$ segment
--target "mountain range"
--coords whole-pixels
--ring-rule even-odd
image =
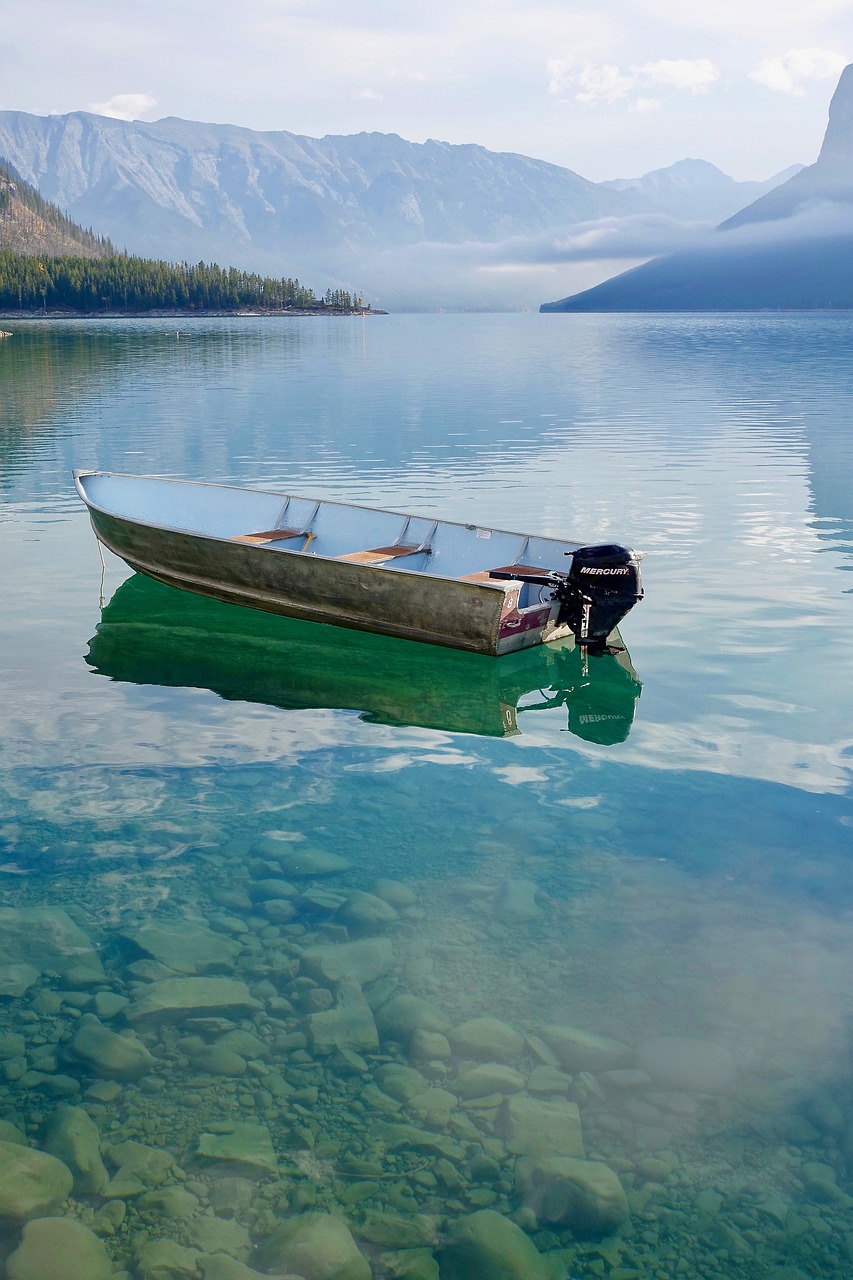
[[[708,162],[696,159],[684,159],[664,168],[652,171],[639,178],[607,180],[599,185],[633,193],[652,210],[675,217],[701,222],[720,221],[774,190],[802,169],[802,165],[793,165],[766,181],[736,181]]]
[[[738,183],[702,160],[687,160],[640,178],[594,183],[565,168],[521,155],[435,141],[416,143],[380,133],[316,138],[169,118],[152,123],[123,121],[80,112],[46,117],[6,110],[0,113],[0,156],[77,222],[94,227],[131,253],[177,261],[216,261],[245,269],[308,278],[313,286],[345,284],[391,305],[489,305],[537,300],[522,296],[539,265],[567,260],[645,258],[682,234],[685,223],[713,223],[770,191],[787,173],[765,183]],[[565,247],[575,236],[593,248]],[[510,269],[521,263],[527,272],[516,272],[514,294]]]
[[[584,291],[539,308],[546,312],[767,309],[853,309],[853,64],[845,67],[831,102],[827,130],[817,161],[721,223],[713,234],[694,247],[659,257]]]

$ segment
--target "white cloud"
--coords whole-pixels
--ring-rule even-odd
[[[697,94],[706,93],[712,84],[719,79],[720,71],[710,59],[664,59],[639,65],[630,65],[624,73],[616,64],[607,63],[598,65],[587,63],[581,66],[567,60],[551,59],[547,64],[550,79],[549,90],[556,95],[574,87],[574,101],[584,106],[594,107],[629,100],[629,110],[647,111],[662,105],[661,100],[643,95],[641,91],[652,86]]]
[[[846,63],[845,57],[832,51],[813,48],[809,49],[790,49],[782,56],[762,59],[748,77],[771,90],[803,96],[805,91],[800,82],[809,79],[833,79],[839,76]]]
[[[577,85],[580,91],[576,93],[575,99],[583,105],[596,106],[602,104],[610,105],[629,96],[635,86],[635,80],[629,75],[624,75],[616,65],[605,64],[598,67],[588,65],[582,68],[573,76],[567,77]]]
[[[709,88],[719,77],[719,70],[709,59],[684,59],[668,60],[664,59],[635,68],[631,68],[640,83],[650,83],[688,91],[695,94],[707,92]]]
[[[645,113],[658,110],[663,106],[663,101],[659,99],[647,97],[641,97],[634,100],[629,106],[629,111],[640,113]]]
[[[382,94],[370,88],[365,88],[360,91],[358,96],[361,100],[366,101],[380,102],[384,100],[384,98]]]
[[[103,103],[91,103],[88,109],[96,114],[122,120],[130,121],[139,119],[155,110],[158,105],[157,99],[151,93],[129,93],[115,95]]]

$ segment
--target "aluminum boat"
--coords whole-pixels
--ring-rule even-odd
[[[78,493],[86,504],[97,539],[133,569],[163,583],[209,597],[269,612],[497,656],[570,636],[592,653],[605,650],[620,621],[641,596],[638,554],[621,545],[585,546],[568,541],[304,496],[155,477],[80,470],[73,472]]]

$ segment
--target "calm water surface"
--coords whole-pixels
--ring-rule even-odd
[[[853,764],[853,319],[845,316],[552,317],[530,315],[262,321],[20,323],[0,346],[0,683],[0,1204],[0,1260],[19,1246],[21,1220],[55,1212],[81,1221],[101,1238],[117,1274],[234,1280],[285,1271],[318,1280],[508,1278],[459,1240],[480,1227],[519,1263],[508,1280],[845,1277],[853,1267],[853,1025],[851,1021]],[[632,667],[551,648],[498,661],[256,615],[149,584],[108,556],[103,582],[96,543],[69,477],[73,465],[284,489],[581,540],[623,540],[645,551],[646,599],[622,625]],[[10,1205],[7,1139],[61,1159],[60,1192]],[[343,1270],[327,1261],[336,1229]]]

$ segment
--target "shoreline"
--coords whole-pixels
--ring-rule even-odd
[[[0,310],[0,320],[38,320],[159,319],[254,318],[270,318],[279,319],[311,317],[325,318],[388,315],[386,311],[374,308],[369,309],[355,308],[349,310],[313,308],[309,309],[241,310],[190,310],[153,308],[145,310],[115,310],[91,312],[52,309],[22,310]]]

